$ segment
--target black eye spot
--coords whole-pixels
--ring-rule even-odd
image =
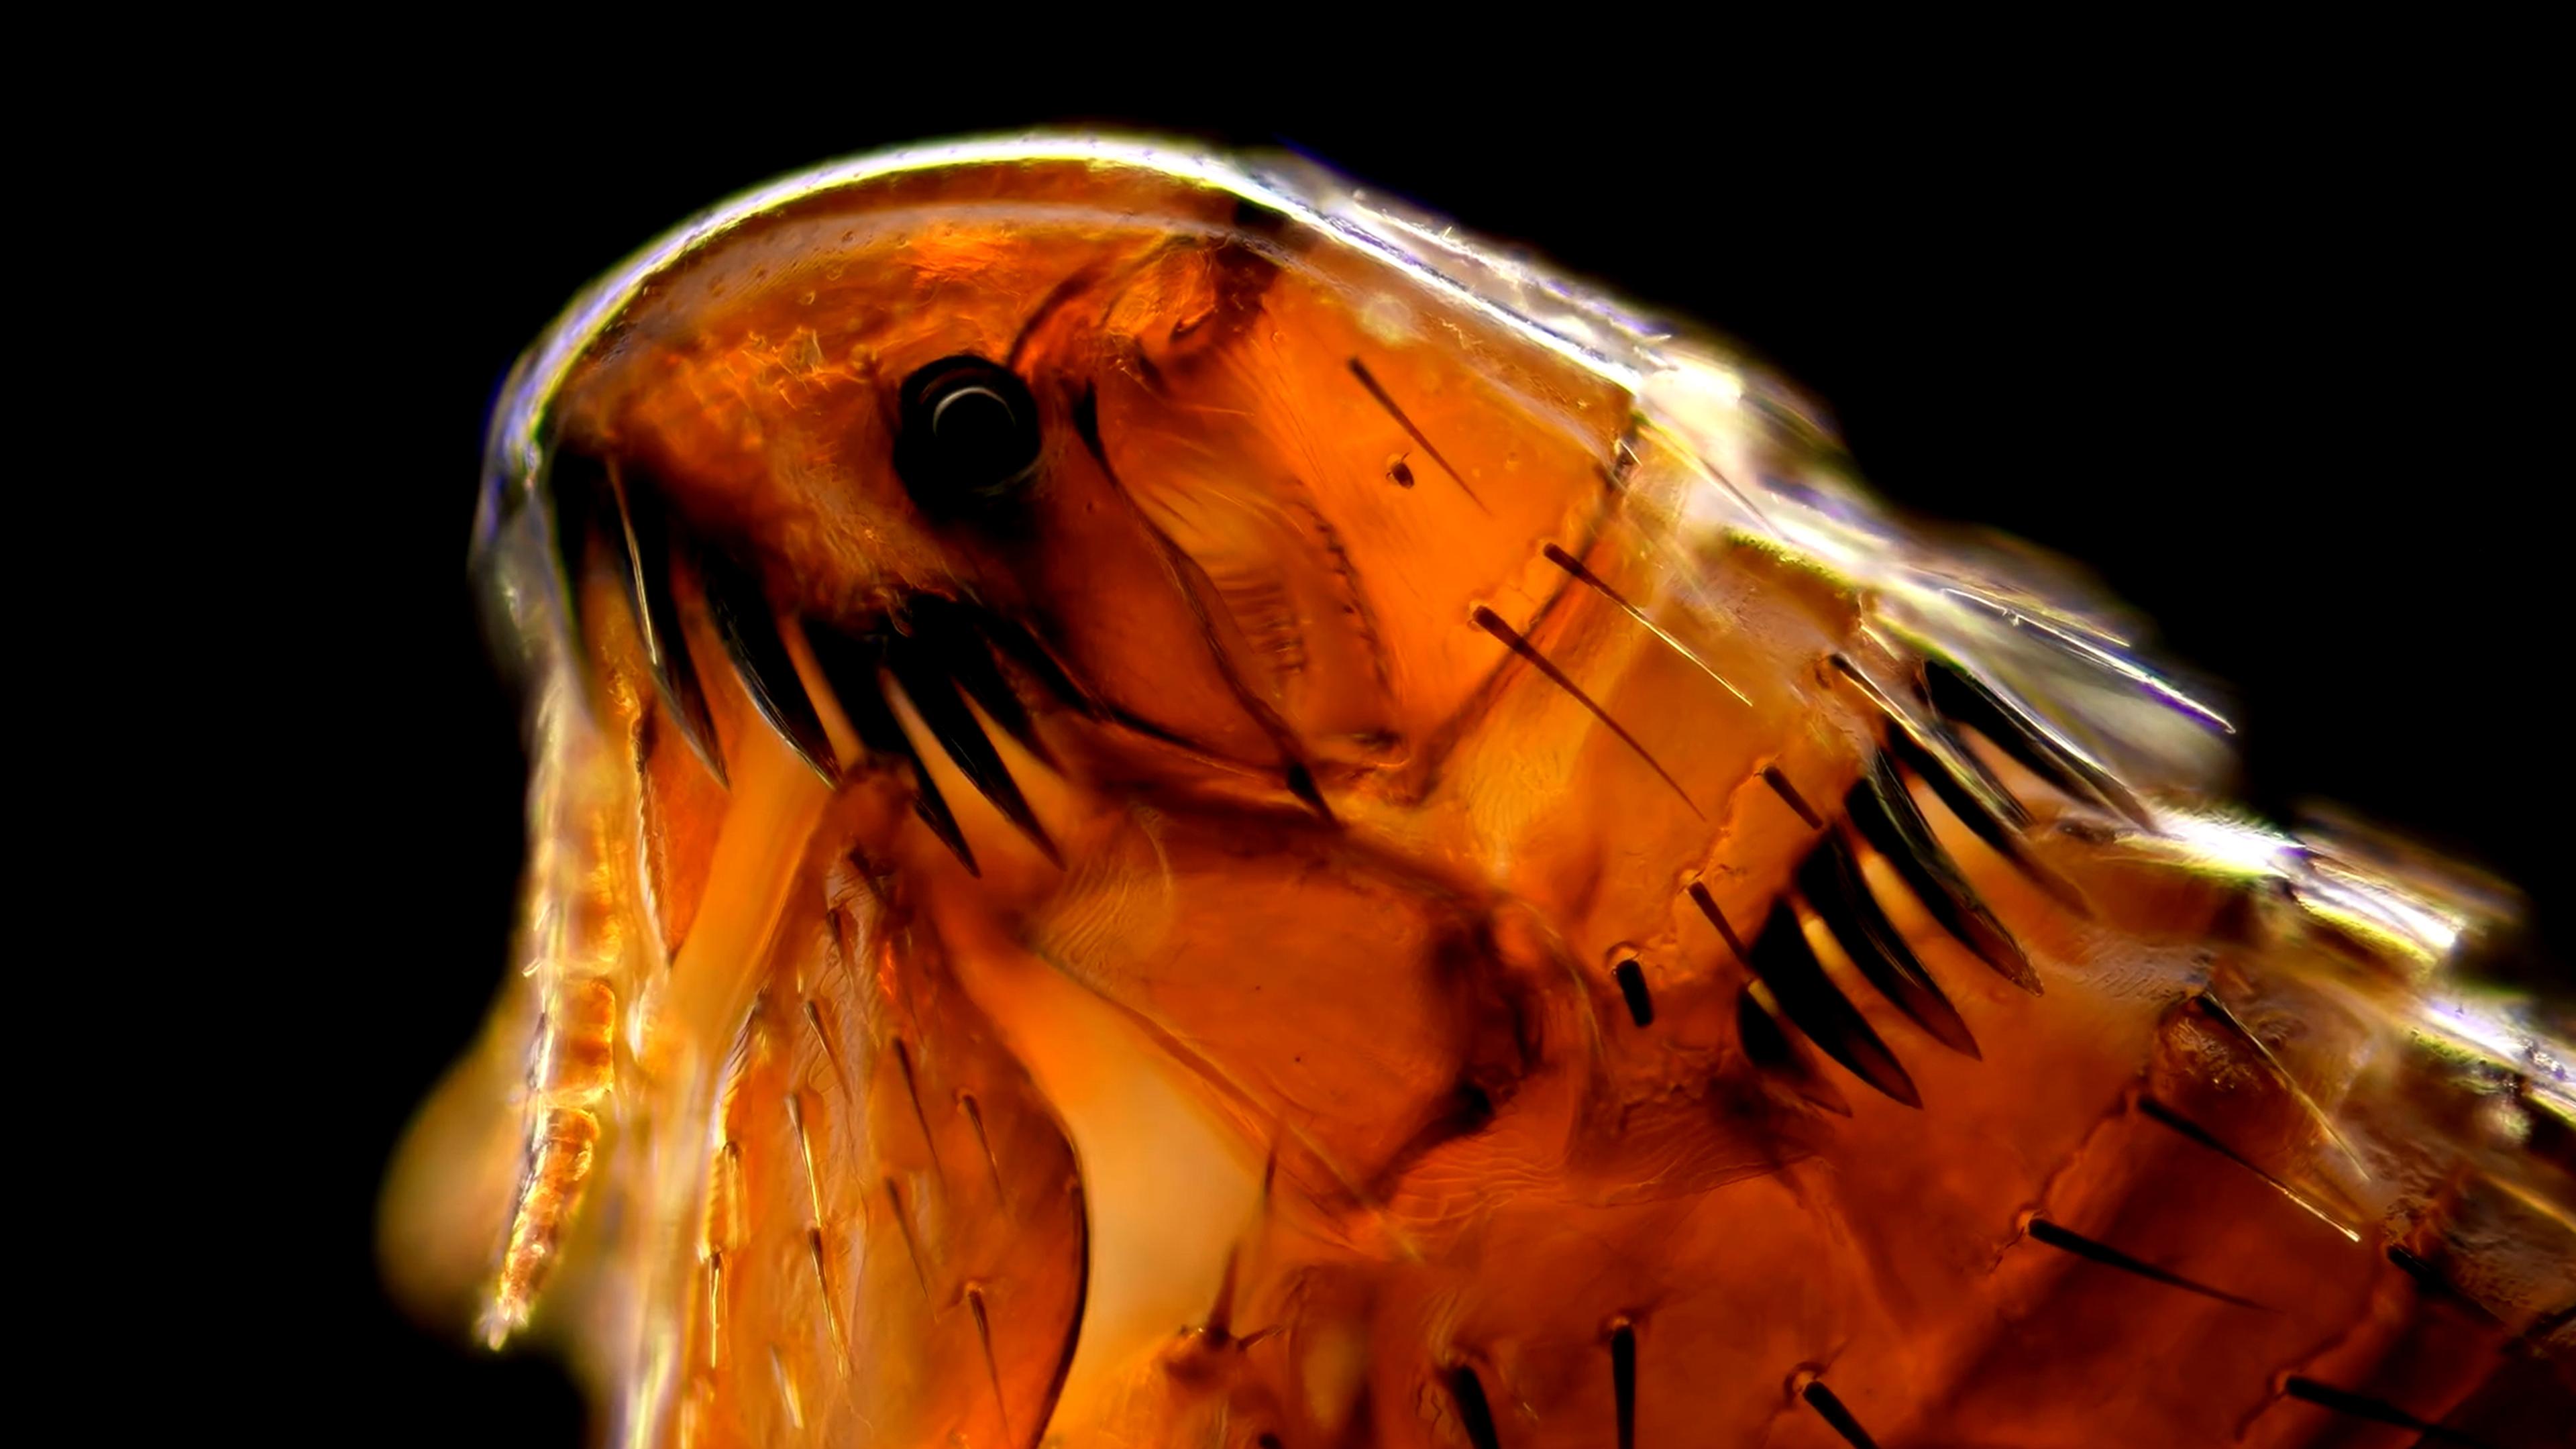
[[[896,472],[924,512],[944,517],[985,507],[1014,493],[1035,475],[1042,444],[1035,401],[1024,383],[1007,368],[983,358],[963,354],[932,363],[910,374],[901,390],[901,415],[894,453]]]

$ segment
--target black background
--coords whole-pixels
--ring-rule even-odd
[[[2515,96],[2472,86],[2430,94],[2404,68],[2347,74],[2324,64],[2232,74],[2201,66],[2112,85],[2081,71],[2045,83],[2017,70],[1901,89],[1818,70],[1747,91],[1723,70],[1663,80],[1683,108],[1649,115],[1611,88],[1537,78],[1479,99],[1410,72],[1245,83],[1224,99],[1137,101],[1106,79],[1044,88],[963,84],[939,101],[793,79],[741,94],[659,73],[479,77],[490,90],[316,109],[292,126],[298,154],[323,155],[340,125],[363,133],[364,164],[298,163],[350,247],[291,268],[315,312],[316,408],[333,443],[332,518],[366,546],[334,552],[312,594],[374,647],[322,690],[358,718],[370,786],[325,779],[310,816],[360,858],[318,866],[366,945],[364,970],[313,1008],[365,1030],[318,1032],[339,1062],[294,1212],[324,1293],[285,1344],[309,1394],[367,1412],[365,1438],[568,1446],[584,1441],[580,1406],[542,1359],[480,1356],[403,1322],[376,1290],[369,1226],[386,1153],[410,1111],[471,1037],[502,978],[523,807],[514,707],[485,663],[463,566],[486,408],[511,360],[582,283],[685,214],[774,173],[891,143],[1048,123],[1088,123],[1302,148],[1346,171],[1745,341],[1827,400],[1881,491],[1927,513],[1998,525],[2080,560],[2160,624],[2165,649],[2235,688],[2256,801],[2277,812],[2310,795],[2340,801],[2489,864],[2532,890],[2553,941],[2566,927],[2554,832],[2565,815],[2556,637],[2562,408],[2530,354],[2544,327],[2542,195]]]

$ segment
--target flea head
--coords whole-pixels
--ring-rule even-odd
[[[924,675],[1000,670],[1020,694],[1116,725],[1125,736],[1303,792],[1314,777],[1417,765],[1496,665],[1478,610],[1524,619],[1561,583],[1539,549],[1597,528],[1633,413],[1620,371],[1244,174],[1123,148],[971,153],[804,181],[687,229],[608,281],[530,359],[496,436],[493,520],[517,493],[551,507],[563,567],[598,573],[592,539],[605,539],[613,573],[638,577],[642,652],[675,656],[748,613],[771,613],[799,673],[833,673],[834,653]],[[653,594],[668,586],[667,620],[654,640]]]

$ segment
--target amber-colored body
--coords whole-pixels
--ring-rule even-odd
[[[395,1195],[400,1274],[432,1302],[482,1295],[496,1340],[530,1317],[568,1338],[625,1437],[685,1445],[1840,1445],[2397,1444],[2416,1434],[2292,1387],[2324,1385],[2488,1443],[2528,1443],[2569,1402],[2570,1184],[2562,1118],[2420,1021],[2468,918],[2425,877],[2325,860],[2372,910],[2339,914],[2216,851],[2188,751],[2102,748],[2114,788],[2070,790],[1919,692],[1951,655],[1860,556],[1771,522],[1836,481],[1831,440],[1750,375],[1527,325],[1481,274],[1412,264],[1181,166],[1026,152],[882,169],[779,197],[641,269],[537,360],[484,545],[530,648],[541,745],[526,987],[432,1115]],[[1047,443],[1033,482],[991,508],[927,509],[890,467],[903,378],[968,353],[1025,378]],[[1981,916],[1954,919],[1852,813],[1892,778]],[[1952,773],[2007,805],[2009,859],[1931,778]]]

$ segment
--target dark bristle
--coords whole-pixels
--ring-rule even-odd
[[[851,636],[830,625],[809,619],[804,626],[808,647],[827,686],[831,689],[864,749],[872,756],[905,761],[913,782],[915,812],[972,875],[981,871],[949,807],[885,696],[879,677],[884,652],[879,644]]]
[[[2428,1294],[2447,1294],[2450,1287],[2429,1264],[2408,1249],[2393,1243],[2386,1246],[2385,1255],[2389,1262],[2414,1280],[2419,1291]]]
[[[586,653],[589,647],[583,611],[583,584],[595,542],[611,554],[611,566],[621,579],[632,579],[632,564],[623,527],[617,521],[607,464],[591,452],[560,448],[545,461],[541,492],[556,565],[562,580],[567,621],[576,652]]]
[[[1996,852],[2013,860],[2019,853],[2018,831],[2029,820],[2027,813],[1956,739],[1942,741],[1948,747],[1938,752],[1912,734],[1902,729],[1888,732],[1887,749],[1895,760],[1928,782],[1945,806]]]
[[[2234,1149],[2213,1133],[2152,1096],[2140,1095],[2137,1105],[2142,1114],[2193,1142],[2221,1155],[2260,1178],[2291,1201],[2354,1241],[2360,1240],[2358,1232],[2279,1178]]]
[[[2041,982],[2020,946],[1995,919],[1936,838],[1889,759],[1883,754],[1873,757],[1869,773],[1847,796],[1846,812],[1861,836],[1896,870],[1938,924],[1997,973],[2034,994],[2041,994]]]
[[[925,771],[915,763],[916,788],[913,805],[916,815],[951,851],[970,875],[980,877],[980,867],[965,839],[961,827],[943,796],[928,779]]]
[[[967,611],[951,601],[928,596],[916,598],[907,610],[907,622],[926,652],[939,660],[952,681],[1000,728],[1042,763],[1054,768],[1056,761],[1036,731],[1028,709],[999,668],[988,643]]]
[[[2272,1075],[2353,1166],[2368,1177],[2368,1169],[2357,1150],[2336,1125],[2331,1114],[2311,1095],[2269,1046],[2212,993],[2204,989],[2193,996],[2190,1003],[2249,1047]]]
[[[2080,1258],[2234,1306],[2269,1312],[2268,1306],[2169,1271],[2063,1227],[2044,1218],[2033,1218],[2027,1227],[2030,1238]]]
[[[2054,735],[1988,685],[1954,663],[1936,658],[1926,662],[1925,681],[1928,702],[1946,718],[1978,731],[2015,760],[2071,797],[2112,810],[2151,831],[2156,828],[2136,796],[2109,774],[2056,739]]]
[[[1641,1028],[1650,1026],[1654,1019],[1653,1002],[1639,962],[1632,957],[1618,961],[1613,973],[1634,1024]]]
[[[849,1079],[837,1047],[818,1003],[809,997],[801,1002],[801,1011],[829,1068],[840,1095],[846,1100],[852,1097]],[[839,932],[837,912],[827,912],[825,918],[837,941]]]
[[[1596,591],[1626,612],[1634,616],[1641,613],[1629,599],[1579,560],[1552,541],[1543,545],[1541,554],[1575,579]]]
[[[1347,360],[1347,368],[1368,393],[1480,510],[1490,514],[1490,510],[1432,442],[1413,422],[1359,358],[1353,357]]]
[[[1101,718],[1105,712],[1097,700],[1082,688],[1027,628],[1011,621],[989,614],[976,618],[976,626],[987,642],[1028,675],[1060,705],[1087,718]]]
[[[2427,1299],[2443,1303],[2492,1327],[2502,1327],[2501,1322],[2493,1312],[2457,1286],[2438,1268],[2413,1252],[2397,1244],[2391,1244],[2385,1249],[2388,1260],[2414,1282],[2419,1293]]]
[[[1475,622],[1579,703],[1608,728],[1660,777],[1697,817],[1703,815],[1680,784],[1635,737],[1529,642],[1491,609],[1478,604],[1471,614]]]
[[[1488,1400],[1480,1379],[1471,1365],[1458,1364],[1446,1373],[1447,1386],[1457,1411],[1462,1429],[1474,1449],[1499,1449],[1499,1438]]]
[[[1010,1195],[977,1099],[972,1093],[960,1093],[957,1103],[967,1119],[976,1138],[979,1149],[987,1162],[997,1196],[1007,1204]]]
[[[998,1414],[1002,1419],[1006,1437],[1010,1434],[1009,1416],[994,1348],[988,1307],[980,1286],[968,1285],[963,1294],[979,1337]]]
[[[1747,962],[1778,1000],[1788,1020],[1831,1057],[1881,1093],[1909,1107],[1921,1107],[1920,1093],[1899,1061],[1856,1008],[1827,977],[1808,944],[1796,915],[1785,902],[1776,905],[1755,939]]]
[[[892,1177],[882,1179],[882,1187],[906,1248],[925,1300],[932,1299],[925,1265],[914,1228],[906,1210],[899,1187]]]
[[[916,1070],[909,1043],[899,1036],[892,1039],[894,1054],[935,1174],[944,1177],[936,1136],[931,1127],[919,1091]]]
[[[1828,837],[1807,857],[1796,877],[1799,891],[1859,970],[1885,997],[1943,1045],[1975,1060],[1982,1055],[1969,1029],[1871,893],[1851,851],[1839,837]]]
[[[1808,1382],[1800,1397],[1854,1449],[1876,1449],[1875,1442],[1840,1399],[1820,1379]]]
[[[1661,626],[1622,593],[1561,547],[1550,541],[1542,546],[1542,554],[1574,578],[1606,599],[1653,635],[1661,643],[1699,669],[1739,702],[1749,706],[1750,700],[1701,656]],[[1802,800],[1793,807],[1807,814]]]
[[[1613,1329],[1609,1339],[1614,1394],[1617,1449],[1634,1449],[1636,1396],[1637,1348],[1634,1326],[1622,1320]]]
[[[1958,769],[1951,768],[1953,761],[1974,761],[1974,756],[1961,747],[1939,756],[1902,731],[1893,731],[1887,740],[1890,754],[1930,785],[1938,798],[1974,835],[2060,904],[2081,914],[2090,914],[2080,896],[2067,883],[2031,856],[2018,831],[2028,817],[1996,781],[1993,795],[1972,787]],[[2010,804],[2013,819],[1998,811],[1995,799]]]
[[[2432,1442],[2476,1446],[2480,1449],[2492,1449],[2488,1442],[2424,1420],[2387,1401],[2292,1374],[2282,1383],[2284,1395],[2343,1415],[2419,1433]]]
[[[1818,1071],[1755,996],[1749,984],[1738,993],[1736,1021],[1739,1041],[1747,1059],[1761,1071],[1780,1079],[1795,1094],[1812,1105],[1846,1118],[1853,1114],[1847,1099]]]
[[[806,1239],[809,1263],[816,1280],[818,1296],[826,1322],[827,1332],[837,1352],[846,1351],[833,1286],[828,1269],[828,1255],[822,1231],[819,1227],[808,1228]]]
[[[1686,893],[1719,935],[1739,962],[1748,961],[1747,951],[1740,937],[1725,918],[1705,884],[1694,879],[1686,888]]]
[[[1234,1302],[1238,1282],[1240,1247],[1229,1247],[1214,1299],[1201,1331],[1204,1338],[1214,1344],[1225,1344],[1231,1340]]]
[[[721,785],[728,781],[710,708],[686,642],[675,592],[675,572],[688,549],[685,538],[675,535],[659,485],[648,473],[631,468],[611,471],[607,478],[621,541],[617,549],[627,567],[627,598],[661,699],[689,747]]]
[[[1284,783],[1290,793],[1326,823],[1335,823],[1335,818],[1308,766],[1302,761],[1290,760],[1283,771]]]
[[[1051,862],[1061,868],[1063,858],[949,674],[946,657],[933,654],[926,640],[898,635],[886,640],[886,666],[925,727],[965,778]]]
[[[2028,828],[2030,815],[1993,771],[1934,715],[1917,708],[1906,696],[1891,692],[1844,654],[1832,654],[1831,663],[1867,698],[1892,727],[1890,740],[1902,742],[1937,762],[1938,770],[1974,796],[1979,809],[2008,823],[2015,831]]]
[[[1826,823],[1803,798],[1781,770],[1775,765],[1764,766],[1760,774],[1764,782],[1802,821],[1810,830],[1823,830]]]
[[[700,556],[701,587],[723,644],[756,709],[825,782],[837,785],[840,773],[834,751],[788,651],[769,600],[756,574],[729,556],[711,549]]]

